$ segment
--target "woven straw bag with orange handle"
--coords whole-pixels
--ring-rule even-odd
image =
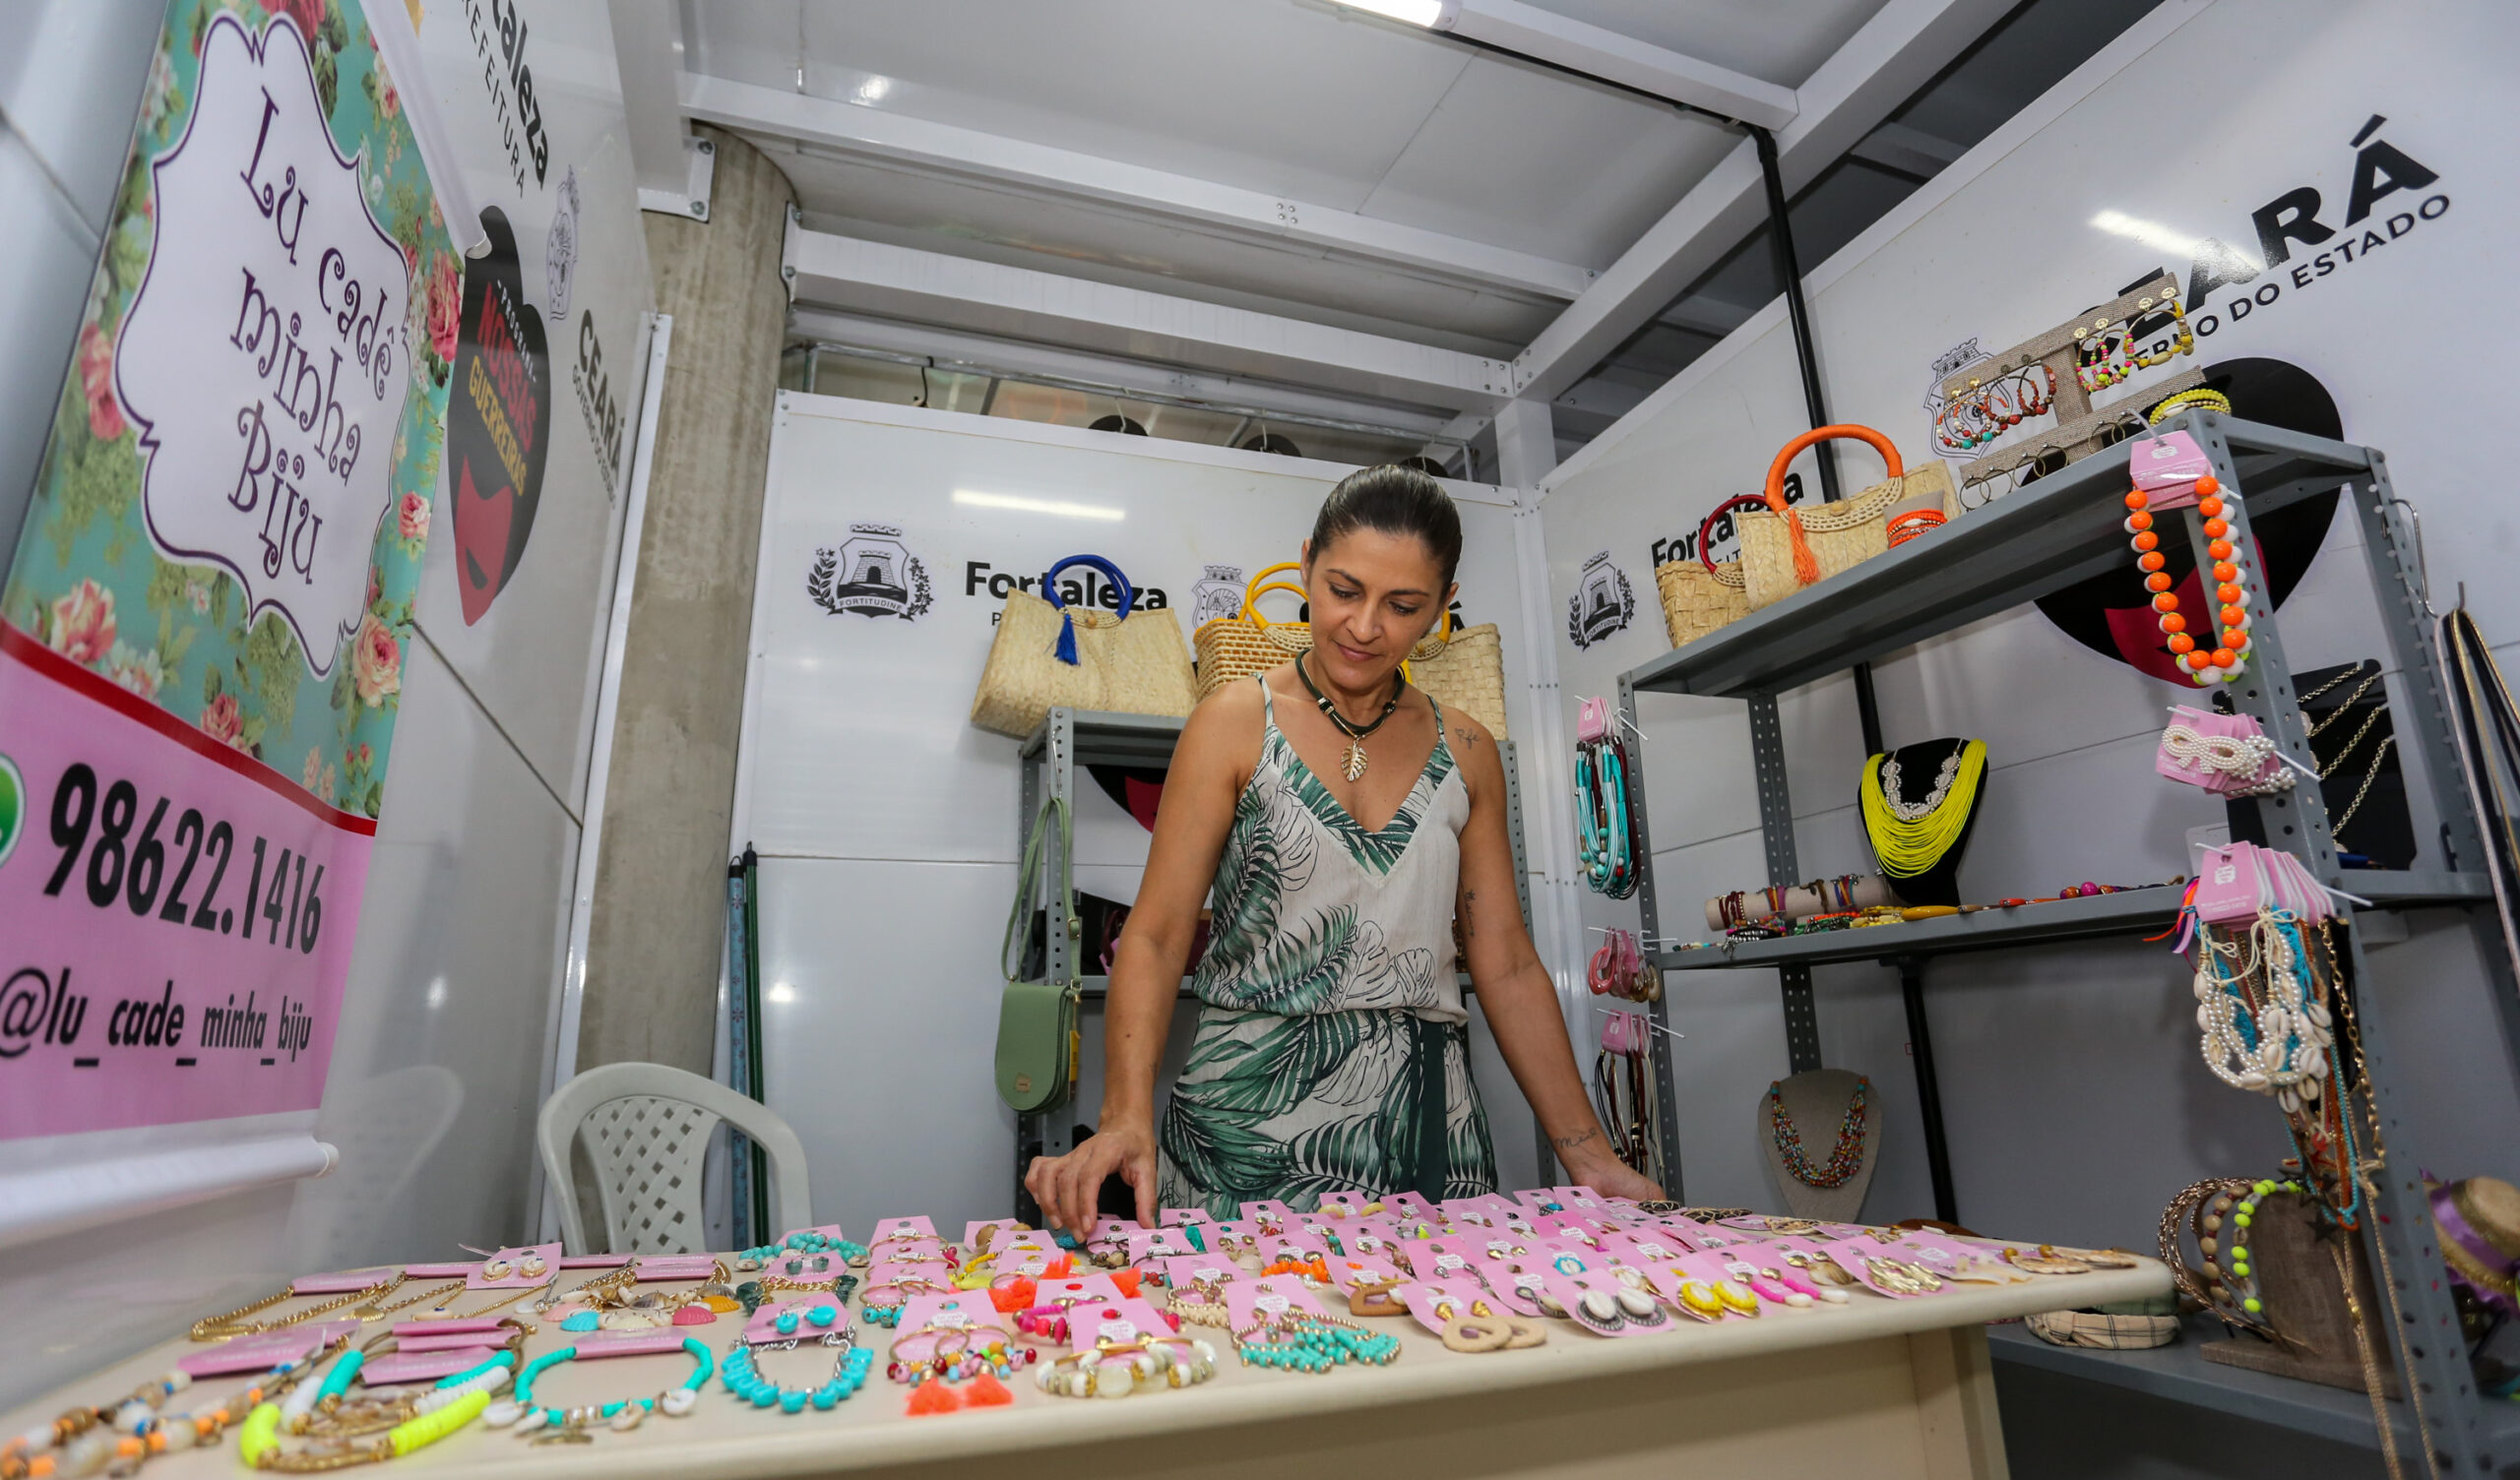
[[[1746,514],[1741,520],[1742,566],[1748,606],[1754,610],[1769,606],[1825,578],[1887,551],[1886,511],[1902,497],[1905,473],[1902,459],[1888,437],[1870,428],[1849,423],[1817,427],[1790,441],[1771,463],[1763,497],[1769,514]],[[1816,508],[1802,509],[1786,502],[1784,477],[1795,457],[1820,442],[1839,439],[1865,441],[1882,455],[1887,470],[1887,480],[1852,498]]]

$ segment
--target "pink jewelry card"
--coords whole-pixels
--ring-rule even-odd
[[[400,1343],[408,1339],[451,1332],[477,1335],[499,1330],[503,1323],[497,1318],[467,1318],[459,1319],[429,1320],[425,1319],[397,1322],[390,1330]]]
[[[1390,1261],[1361,1257],[1334,1257],[1328,1264],[1332,1283],[1343,1291],[1352,1291],[1357,1284],[1366,1282],[1389,1283],[1402,1280],[1404,1276]]]
[[[1277,1317],[1291,1312],[1317,1316],[1325,1313],[1313,1295],[1296,1277],[1281,1275],[1239,1280],[1225,1287],[1224,1293],[1232,1328],[1238,1330],[1262,1316]]]
[[[1127,1234],[1124,1241],[1128,1260],[1131,1264],[1141,1264],[1152,1259],[1161,1259],[1199,1254],[1187,1235],[1177,1226],[1136,1230]]]
[[[1568,1209],[1581,1211],[1602,1207],[1605,1203],[1604,1196],[1591,1187],[1582,1185],[1563,1185],[1548,1190]]]
[[[1485,1287],[1516,1314],[1526,1317],[1540,1317],[1552,1314],[1543,1303],[1541,1295],[1549,1288],[1550,1271],[1544,1261],[1531,1258],[1509,1260],[1483,1261],[1477,1267]]]
[[[1303,1262],[1328,1258],[1330,1251],[1323,1240],[1298,1231],[1289,1231],[1280,1234],[1264,1236],[1257,1241],[1256,1250],[1265,1264],[1285,1260]]]
[[[1386,1210],[1428,1221],[1438,1221],[1441,1217],[1440,1211],[1421,1195],[1414,1191],[1403,1191],[1387,1194],[1381,1199]]]
[[[907,1302],[897,1326],[900,1331],[914,1331],[930,1326],[994,1329],[1002,1333],[1007,1331],[1006,1323],[983,1291],[955,1291],[917,1295]]]
[[[305,1358],[333,1340],[356,1331],[361,1323],[355,1319],[322,1322],[239,1337],[179,1359],[176,1366],[188,1375],[198,1378],[268,1370]]]
[[[1122,1298],[1122,1291],[1109,1273],[1096,1272],[1071,1276],[1067,1279],[1040,1280],[1037,1286],[1037,1305],[1071,1305],[1099,1299],[1111,1300]]]
[[[1135,1219],[1113,1215],[1103,1215],[1096,1221],[1089,1236],[1088,1242],[1117,1242],[1129,1233],[1140,1231],[1145,1227]]]
[[[870,1238],[875,1241],[903,1235],[924,1235],[928,1237],[939,1237],[931,1219],[923,1214],[910,1217],[881,1218],[874,1226]]]
[[[470,1277],[481,1267],[477,1262],[440,1262],[408,1264],[404,1271],[407,1279],[414,1280]]]
[[[1204,1235],[1209,1251],[1231,1256],[1254,1251],[1259,1234],[1256,1226],[1244,1219],[1217,1220],[1205,1226]]]
[[[1489,1260],[1508,1260],[1528,1257],[1541,1242],[1537,1237],[1506,1229],[1479,1230],[1467,1238],[1481,1258]]]
[[[991,1266],[995,1277],[1018,1276],[1038,1279],[1055,1268],[1063,1269],[1072,1265],[1071,1256],[1055,1249],[1017,1243],[1000,1252]]]
[[[718,1263],[709,1255],[690,1255],[643,1258],[637,1262],[637,1278],[639,1282],[672,1282],[711,1279],[718,1271]]]
[[[398,1329],[395,1338],[398,1350],[407,1353],[428,1353],[498,1344],[483,1340],[488,1332],[473,1330],[446,1330],[441,1328],[459,1323],[426,1323],[428,1326],[441,1327],[437,1329],[424,1329],[405,1334]],[[491,1330],[497,1330],[496,1323],[491,1323]],[[460,1323],[469,1326],[473,1323]],[[379,1381],[369,1376],[368,1381]]]
[[[967,1222],[962,1243],[967,1247],[976,1247],[983,1230],[996,1229],[989,1237],[992,1249],[1001,1247],[1001,1240],[1019,1229],[1020,1220],[1010,1217]]]
[[[591,1254],[576,1256],[565,1256],[557,1262],[557,1267],[566,1270],[598,1268],[615,1268],[630,1264],[633,1257],[625,1254]]]
[[[1160,1223],[1168,1226],[1196,1223],[1204,1224],[1213,1221],[1206,1209],[1198,1207],[1165,1207],[1160,1212]]]
[[[1905,1252],[1885,1247],[1868,1237],[1846,1240],[1823,1245],[1821,1251],[1863,1285],[1877,1293],[1896,1299],[1912,1298],[1925,1292],[1894,1288],[1877,1282],[1869,1262],[1877,1258],[1901,1259]]]
[[[503,1248],[488,1261],[472,1268],[468,1276],[468,1289],[485,1289],[530,1288],[546,1283],[562,1256],[563,1246],[556,1241],[548,1244]],[[485,1270],[503,1261],[511,1271],[497,1278],[486,1277]],[[530,1258],[537,1262],[535,1271],[529,1274],[523,1266]]]
[[[396,1275],[405,1272],[401,1266],[389,1265],[301,1276],[291,1281],[290,1289],[293,1295],[339,1294],[369,1289],[392,1281]]]
[[[1189,1291],[1195,1284],[1202,1282],[1220,1287],[1249,1276],[1229,1261],[1212,1255],[1190,1255],[1164,1259],[1162,1263],[1166,1288],[1178,1294]]]
[[[580,1339],[575,1344],[578,1361],[663,1354],[683,1351],[686,1337],[681,1328],[666,1327],[652,1330],[625,1332],[597,1332]]]
[[[949,1282],[953,1272],[950,1264],[942,1259],[911,1259],[886,1261],[873,1265],[866,1275],[866,1289],[897,1282],[906,1278],[923,1278],[940,1283]]]
[[[1695,1246],[1685,1234],[1675,1229],[1649,1226],[1625,1231],[1620,1236],[1641,1264],[1668,1263],[1686,1253],[1694,1252]]]
[[[2129,445],[2129,473],[2135,487],[2150,494],[2149,509],[2157,513],[2193,507],[2198,498],[2195,481],[2213,471],[2212,462],[2186,431],[2175,431],[2167,434],[2133,439]]]
[[[1340,1246],[1350,1256],[1375,1257],[1399,1262],[1397,1230],[1389,1219],[1377,1215],[1353,1219],[1341,1226]]]
[[[1367,1215],[1367,1209],[1383,1201],[1368,1192],[1342,1192],[1323,1195],[1318,1202],[1317,1211],[1324,1216],[1337,1219],[1354,1218]]]
[[[1445,1236],[1417,1242],[1409,1246],[1410,1265],[1414,1277],[1420,1280],[1440,1279],[1469,1271],[1484,1252],[1464,1236]]]
[[[1295,1221],[1295,1215],[1283,1201],[1271,1199],[1239,1202],[1238,1210],[1240,1217],[1256,1224],[1264,1219],[1281,1227],[1289,1225]]]
[[[1123,1297],[1114,1301],[1091,1303],[1070,1309],[1068,1326],[1072,1350],[1089,1350],[1102,1340],[1125,1344],[1148,1339],[1170,1338],[1175,1329],[1161,1312],[1141,1297]]]
[[[1475,1275],[1465,1272],[1433,1281],[1419,1281],[1404,1286],[1398,1293],[1412,1317],[1426,1330],[1440,1336],[1453,1316],[1471,1316],[1476,1303],[1494,1303],[1489,1291]]]
[[[1294,1231],[1316,1240],[1332,1253],[1340,1252],[1342,1245],[1339,1234],[1345,1220],[1335,1220],[1315,1214],[1300,1215],[1294,1227]]]
[[[478,1344],[420,1352],[406,1349],[380,1357],[363,1365],[359,1377],[370,1388],[425,1381],[431,1382],[470,1370],[491,1360],[496,1354],[495,1348]]]

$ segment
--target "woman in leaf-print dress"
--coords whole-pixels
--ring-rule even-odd
[[[1160,1206],[1199,1206],[1226,1219],[1245,1201],[1277,1199],[1308,1210],[1325,1192],[1420,1193],[1431,1201],[1494,1191],[1496,1175],[1485,1116],[1467,1066],[1467,1015],[1454,969],[1453,921],[1458,914],[1480,1002],[1507,1063],[1572,1180],[1608,1194],[1653,1198],[1659,1190],[1615,1159],[1585,1094],[1551,979],[1531,945],[1517,902],[1501,758],[1492,737],[1470,715],[1446,712],[1401,679],[1400,663],[1450,604],[1462,542],[1459,516],[1437,482],[1417,471],[1387,465],[1354,473],[1331,491],[1303,552],[1314,648],[1301,661],[1218,690],[1191,714],[1173,756],[1143,882],[1112,963],[1106,1014],[1106,1082],[1099,1132],[1066,1157],[1037,1159],[1026,1181],[1051,1225],[1085,1233],[1109,1176],[1127,1181],[1140,1222],[1154,1226]],[[1159,1119],[1154,1082],[1201,904],[1213,892],[1212,939],[1192,984],[1203,1007],[1189,1058]]]

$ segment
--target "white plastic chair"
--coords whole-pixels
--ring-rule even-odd
[[[537,1143],[548,1186],[554,1189],[567,1252],[590,1252],[570,1162],[572,1144],[583,1134],[597,1173],[611,1253],[696,1253],[707,1248],[701,1198],[703,1158],[712,1134],[722,1119],[751,1138],[766,1152],[776,1214],[772,1227],[800,1226],[812,1222],[808,1173],[802,1143],[785,1121],[766,1107],[711,1079],[670,1067],[644,1063],[616,1063],[582,1072],[550,1095],[537,1116]]]

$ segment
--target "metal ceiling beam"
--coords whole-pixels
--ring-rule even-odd
[[[840,101],[686,72],[679,77],[681,101],[690,116],[742,132],[774,136],[847,155],[934,175],[1016,189],[1045,197],[1097,202],[1137,214],[1206,225],[1231,235],[1292,247],[1310,254],[1362,261],[1446,282],[1471,284],[1545,301],[1571,301],[1589,286],[1594,275],[1583,267],[1344,211],[1129,163]]]
[[[1514,363],[1516,396],[1554,400],[1670,303],[1677,294],[1760,225],[1767,209],[1755,147],[1745,138],[1542,333]],[[2008,11],[2014,0],[1890,0],[1797,91],[1798,113],[1776,137],[1786,188],[1796,191],[1851,149]]]
[[[1014,378],[1035,377],[1150,393],[1222,406],[1368,424],[1422,438],[1437,437],[1447,419],[1442,413],[1328,395],[1247,378],[1205,373],[1130,358],[1095,354],[971,333],[802,307],[790,316],[792,338],[976,367]]]
[[[698,159],[674,87],[682,65],[685,45],[677,0],[607,0],[633,169],[643,208],[704,217],[708,175],[697,173]],[[703,203],[696,213],[691,206],[694,200]]]
[[[1774,130],[1786,127],[1797,114],[1796,93],[1792,90],[1515,0],[1459,0],[1446,6],[1436,29],[1661,97]]]
[[[1244,375],[1441,409],[1491,411],[1510,397],[1505,362],[1369,334],[1049,274],[791,227],[785,262],[794,302],[1232,375]]]
[[[1928,179],[1966,153],[1963,145],[1904,124],[1886,121],[1848,151],[1853,157],[1919,179]]]

